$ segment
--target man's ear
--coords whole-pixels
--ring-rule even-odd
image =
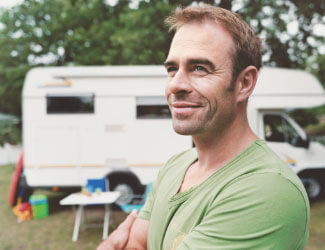
[[[235,87],[235,91],[237,92],[237,102],[241,102],[246,101],[253,91],[255,87],[258,75],[258,71],[256,67],[254,66],[248,66],[241,72],[237,78],[237,79]]]

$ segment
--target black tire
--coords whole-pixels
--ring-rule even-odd
[[[324,190],[323,189],[324,187],[322,186],[321,179],[311,175],[306,175],[302,177],[301,176],[301,181],[302,181],[304,185],[308,196],[310,201],[315,201],[319,199],[321,197]]]
[[[137,178],[133,175],[127,174],[128,173],[124,174],[114,174],[108,177],[109,185],[111,191],[117,191],[121,192],[121,196],[120,197],[115,203],[117,206],[124,205],[132,203],[134,196],[135,195],[141,194],[142,191],[143,193],[143,188],[141,184]]]

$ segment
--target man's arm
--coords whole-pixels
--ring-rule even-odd
[[[142,219],[136,218],[137,212],[135,209],[119,226],[115,231],[111,233],[109,237],[104,240],[98,247],[97,250],[112,250],[133,249],[141,250],[147,248],[147,238],[149,223],[148,221]]]
[[[149,221],[143,219],[137,218],[134,223],[131,229],[130,236],[129,234],[129,239],[125,248],[126,249],[130,249],[143,250],[147,249],[147,240],[149,224]]]

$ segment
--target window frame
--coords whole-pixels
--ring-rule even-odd
[[[165,96],[136,96],[136,116],[135,114],[136,120],[166,120],[171,119],[171,113],[167,102]],[[158,112],[154,112],[150,111],[150,109],[154,110],[156,108]],[[167,114],[165,112],[168,110]]]
[[[95,114],[95,94],[93,93],[72,93],[66,94],[68,93],[60,94],[51,94],[53,93],[45,95],[46,101],[46,114],[49,115],[83,115]],[[64,102],[63,98],[67,99],[69,98],[73,99],[73,98],[81,100],[86,97],[91,99],[90,106],[90,108],[85,106],[86,104],[81,101],[79,104],[80,106],[78,110],[74,106],[75,110],[71,108],[66,110],[65,110],[61,108],[65,105],[61,103],[56,105],[58,106],[57,107],[53,106],[56,104],[50,104],[51,101],[58,101],[54,99],[56,98],[58,99],[62,98],[63,103]],[[73,103],[73,101],[71,100],[65,100],[65,104]],[[82,107],[83,104],[85,107]],[[61,107],[59,106],[62,105]]]
[[[287,143],[294,147],[301,147],[294,144],[293,143],[292,138],[290,138],[288,130],[288,125],[292,127],[298,137],[300,137],[300,139],[305,140],[304,138],[305,134],[302,134],[301,128],[296,124],[295,123],[293,119],[283,113],[279,112],[263,112],[262,115],[262,125],[263,137],[266,142],[271,143]],[[272,141],[266,140],[265,127],[264,117],[268,115],[272,115],[281,117],[281,122],[283,129],[284,141]]]

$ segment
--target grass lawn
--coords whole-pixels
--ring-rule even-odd
[[[97,245],[101,242],[102,228],[91,228],[84,230],[80,230],[78,242],[74,243],[71,240],[74,220],[74,216],[71,207],[62,207],[57,202],[64,197],[64,194],[48,192],[46,193],[49,197],[49,204],[50,216],[46,218],[18,223],[16,218],[8,204],[7,198],[10,180],[14,168],[13,165],[7,165],[5,166],[0,166],[0,188],[1,192],[0,197],[0,249],[3,250],[16,249],[14,250],[27,249],[35,250],[42,249],[69,249],[96,249]],[[308,250],[324,249],[325,243],[325,201],[320,201],[311,205],[310,239],[306,248]],[[103,207],[92,207],[86,209],[86,214],[87,218],[103,218]],[[125,217],[124,213],[115,210],[112,215],[112,223],[109,231],[114,229]],[[38,193],[44,193],[45,191],[38,191]]]
[[[94,228],[89,228],[79,231],[79,240],[74,243],[71,241],[74,222],[74,215],[71,206],[59,206],[59,200],[63,198],[65,194],[46,191],[37,191],[37,193],[45,193],[49,198],[49,210],[50,216],[46,218],[18,223],[16,218],[11,209],[8,203],[8,191],[14,166],[12,165],[0,166],[0,188],[1,192],[0,197],[0,249],[3,250],[16,249],[14,250],[28,249],[32,250],[55,249],[69,250],[76,249],[80,250],[89,249],[94,250],[102,240],[102,227]],[[92,221],[96,219],[102,222],[104,217],[104,210],[103,206],[94,206],[85,208],[87,219]],[[111,218],[111,225],[110,230],[112,230],[125,218],[126,214],[118,211],[114,211]]]

